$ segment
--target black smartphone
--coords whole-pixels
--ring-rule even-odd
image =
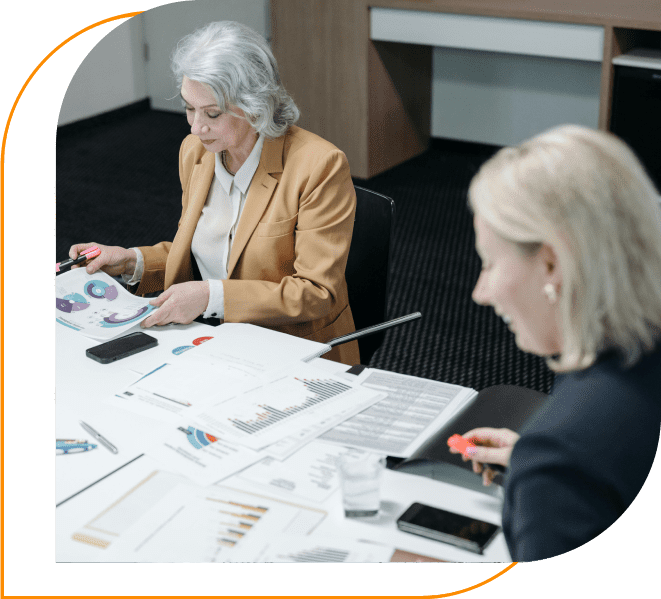
[[[110,363],[135,354],[147,349],[154,347],[158,344],[157,339],[142,332],[135,332],[130,334],[98,345],[92,348],[86,350],[87,357],[103,364]]]
[[[397,521],[397,525],[400,530],[426,537],[430,539],[448,543],[475,553],[482,554],[486,547],[500,530],[499,526],[472,518],[418,503],[413,503],[400,517]]]

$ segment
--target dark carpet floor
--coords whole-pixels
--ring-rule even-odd
[[[391,330],[369,366],[480,389],[497,384],[515,384],[548,393],[554,377],[542,360],[518,350],[513,336],[491,309],[475,305],[470,298],[480,267],[474,244],[472,218],[466,206],[466,191],[471,177],[496,148],[472,144],[435,140],[428,152],[370,180],[355,180],[357,184],[392,197],[397,205],[388,314],[391,318],[420,310],[423,319]],[[57,140],[57,183],[56,260],[64,260],[72,243],[89,241],[122,246],[147,245],[174,238],[180,211],[181,194],[177,168],[179,145],[189,130],[183,115],[148,110],[124,116],[121,121],[61,127]]]

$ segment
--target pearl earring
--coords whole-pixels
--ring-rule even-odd
[[[543,291],[548,299],[549,303],[553,304],[557,302],[558,298],[558,294],[555,287],[552,283],[548,283],[543,287]]]

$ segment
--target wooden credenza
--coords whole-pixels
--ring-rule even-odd
[[[609,126],[613,79],[612,59],[637,46],[661,48],[661,0],[306,0],[271,0],[272,45],[284,84],[302,110],[300,125],[332,142],[346,153],[354,176],[369,178],[419,154],[428,148],[430,133],[432,58],[433,46],[372,40],[370,33],[370,9],[380,8],[600,26],[604,31],[599,114],[599,127],[606,130]]]

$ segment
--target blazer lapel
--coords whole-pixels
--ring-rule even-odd
[[[215,157],[213,153],[206,152],[194,166],[189,180],[190,184],[186,211],[182,218],[167,260],[165,287],[184,280],[188,280],[191,266],[190,249],[193,237],[201,212],[206,200],[214,175]]]
[[[236,231],[235,238],[232,243],[228,268],[228,277],[229,279],[241,255],[265,211],[277,186],[277,180],[269,174],[283,171],[282,159],[282,153],[285,135],[273,140],[265,140],[259,164],[251,183],[246,200]]]
[[[187,210],[180,228],[190,234],[191,239],[198,222],[203,207],[204,207],[214,175],[215,163],[215,155],[207,151],[194,167],[190,180],[189,198]]]

